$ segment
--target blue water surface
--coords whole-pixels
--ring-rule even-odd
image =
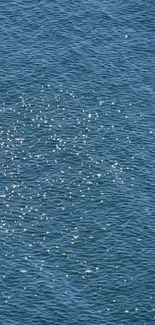
[[[155,7],[154,1],[92,0],[73,1],[63,0],[37,0],[31,1],[14,0],[0,3],[0,128],[0,307],[0,325],[104,325],[153,325],[155,320],[155,156],[154,148],[155,134],[155,79],[154,74],[155,58],[154,25]]]

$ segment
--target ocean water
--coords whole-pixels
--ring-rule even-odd
[[[155,1],[92,0],[72,1],[48,0],[10,1],[0,3],[0,194],[0,325],[63,325],[152,325],[155,321],[155,123],[154,105],[155,99],[155,42],[154,38],[155,24]]]

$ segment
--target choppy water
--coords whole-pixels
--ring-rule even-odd
[[[153,1],[73,1],[27,1],[17,0],[0,3],[1,46],[0,51],[0,205],[0,325],[11,325],[28,324],[103,325],[152,325],[155,320],[155,190],[155,156],[154,152],[155,130],[154,104],[155,100],[155,81],[154,74],[155,58],[154,23],[155,5]]]

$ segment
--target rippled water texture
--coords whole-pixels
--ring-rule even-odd
[[[154,113],[155,91],[154,73],[155,59],[154,27],[155,5],[153,1],[70,1],[65,1],[25,1],[18,0],[6,2],[1,1],[0,8],[0,83],[0,253],[0,325],[64,324],[69,325],[152,325],[155,320],[155,251],[155,229],[154,225],[155,199],[154,191],[155,181],[155,156],[154,152],[155,130],[155,117]]]

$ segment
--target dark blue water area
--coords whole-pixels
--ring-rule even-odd
[[[154,1],[79,1],[25,1],[17,0],[0,3],[0,118],[0,287],[0,325],[36,324],[98,325],[152,325],[155,320],[155,204],[155,154],[154,150],[155,134],[155,116],[154,112],[155,94],[155,79],[154,74],[155,58],[154,25],[155,7]]]

